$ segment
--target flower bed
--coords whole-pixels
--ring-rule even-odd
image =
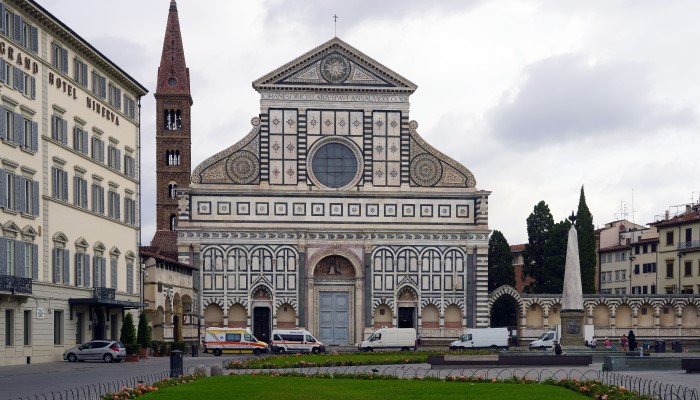
[[[114,393],[107,393],[100,398],[103,400],[109,400],[130,399],[138,397],[144,394],[152,392],[161,389],[188,383],[193,382],[203,377],[202,375],[190,375],[184,376],[166,379],[157,382],[152,385],[146,385],[140,384],[133,388],[125,386],[118,392]]]

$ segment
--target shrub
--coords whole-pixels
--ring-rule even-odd
[[[141,345],[137,344],[124,344],[126,351],[127,355],[138,355],[141,349]]]
[[[185,352],[186,348],[186,346],[185,342],[172,342],[171,341],[170,346],[171,351],[178,350]]]
[[[138,331],[136,343],[140,344],[142,348],[148,348],[151,344],[151,332],[145,313],[142,312],[139,316]]]
[[[127,313],[124,318],[121,329],[120,337],[120,341],[125,345],[137,343],[136,338],[136,331],[133,320],[133,317],[131,313]]]
[[[153,340],[152,342],[151,340],[151,348],[154,352],[161,353],[161,354],[165,352],[166,348],[166,346],[165,342],[157,340]]]

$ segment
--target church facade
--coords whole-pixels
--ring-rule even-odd
[[[252,119],[252,129],[243,139],[201,163],[192,173],[191,183],[177,187],[176,231],[179,261],[198,268],[200,311],[206,326],[251,327],[258,338],[267,341],[273,328],[305,327],[328,345],[353,345],[379,326],[419,328],[423,337],[455,337],[466,327],[485,327],[489,324],[487,283],[488,225],[488,191],[477,189],[477,180],[467,168],[427,143],[418,133],[418,124],[410,118],[409,99],[418,86],[336,37],[253,82],[254,89],[261,94],[260,114]]]

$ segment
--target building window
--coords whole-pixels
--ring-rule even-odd
[[[121,100],[122,96],[121,93],[121,89],[120,89],[111,83],[109,83],[108,88],[109,94],[108,99],[108,103],[114,107],[119,110],[121,110]]]
[[[54,345],[62,345],[64,341],[64,331],[63,333],[64,326],[63,315],[63,311],[54,311]]]
[[[606,282],[606,273],[602,273],[601,276],[601,280],[602,282]]]
[[[24,70],[20,67],[13,66],[12,73],[13,74],[12,81],[12,87],[16,90],[21,93],[25,96],[34,99],[36,98],[36,78],[24,72]]]
[[[75,82],[80,85],[86,88],[88,87],[88,65],[76,57],[75,62],[75,69],[74,74]]]
[[[170,231],[175,230],[176,226],[176,216],[173,214],[171,214],[170,219]]]
[[[650,294],[656,294],[656,285],[651,285],[650,288]]]
[[[102,99],[105,99],[107,94],[106,83],[106,78],[101,75],[95,71],[93,71],[92,76],[92,91],[94,95]]]
[[[129,155],[127,153],[124,157],[124,174],[132,178],[135,178],[135,159]]]
[[[693,294],[693,287],[691,286],[683,286],[682,291],[681,289],[681,294]]]
[[[125,212],[125,217],[124,222],[128,224],[135,225],[136,223],[135,201],[132,198],[126,197],[124,206]]]
[[[666,245],[674,245],[674,233],[673,231],[670,231],[666,232]]]
[[[648,288],[646,285],[642,287],[642,292],[643,294],[647,294],[648,290]]]
[[[6,7],[0,7],[0,10],[4,10],[0,19],[0,30],[13,40],[22,46],[34,53],[38,53],[38,29],[25,21],[22,16],[18,14],[14,14],[11,10]]]
[[[131,260],[127,259],[127,293],[133,294],[134,292],[134,282],[133,278],[134,268],[133,259]]]
[[[93,183],[92,188],[92,193],[91,200],[92,206],[91,210],[96,213],[104,215],[104,189],[98,183]]]
[[[15,181],[16,177],[14,173],[4,170],[0,170],[0,207],[4,208],[8,210],[15,210]]]
[[[648,252],[648,244],[644,244],[643,247],[643,254],[647,254]]]
[[[11,142],[14,142],[14,112],[10,109],[1,106],[0,111],[0,139]],[[0,63],[4,60],[0,59]]]
[[[651,246],[651,251],[652,253],[656,253],[657,249],[657,245],[656,243],[652,243]]]
[[[121,153],[119,149],[110,144],[108,147],[108,166],[116,170],[121,170]]]
[[[10,309],[6,309],[5,312],[5,346],[9,347],[10,346],[14,346],[14,333],[15,329],[14,322],[14,310]]]
[[[624,281],[626,280],[626,271],[622,270],[621,273],[621,280]]]
[[[166,165],[169,166],[174,166],[181,165],[181,161],[180,154],[179,150],[167,150],[166,153]]]
[[[615,271],[615,281],[619,281],[620,279],[620,271],[618,270],[619,271]]]
[[[57,141],[67,146],[67,121],[63,119],[61,115],[52,115],[52,139]]]
[[[104,163],[104,141],[97,136],[92,136],[92,147],[91,158],[97,161]]]
[[[54,239],[53,260],[54,271],[53,280],[54,283],[62,283],[68,285],[70,282],[70,270],[69,265],[70,255],[70,251],[65,248],[66,238],[61,235]]]
[[[641,309],[641,313],[642,315],[646,315],[648,314],[648,310],[647,307],[642,307]]]
[[[673,273],[673,261],[667,261],[666,264],[666,278],[672,278],[674,274]]]
[[[87,209],[88,205],[87,181],[81,176],[76,175],[74,178],[74,205],[82,208]]]
[[[52,167],[52,197],[56,199],[64,201],[68,201],[68,176],[67,172],[57,167]]]
[[[180,110],[168,109],[170,110],[164,110],[164,130],[180,130],[182,125],[181,112]]]
[[[93,287],[106,287],[106,258],[102,257],[102,253],[96,250],[93,259]]]
[[[88,154],[88,132],[79,127],[75,125],[73,135],[73,148],[74,150],[83,154]]]
[[[38,245],[28,242],[19,242],[23,249],[22,248],[23,255],[22,259],[24,271],[24,277],[36,279],[36,275],[35,271],[39,272],[38,271]]]
[[[23,334],[24,338],[23,342],[24,346],[31,346],[32,328],[32,310],[26,310],[23,312],[24,318],[23,325]]]
[[[120,195],[113,190],[109,190],[108,195],[108,215],[110,218],[119,219],[121,218],[120,213]]]
[[[633,248],[635,248],[635,254],[640,254],[640,247],[641,246],[637,245]]]
[[[53,66],[65,74],[69,73],[68,72],[68,51],[54,42],[52,44]]]
[[[124,112],[127,117],[131,119],[135,119],[135,101],[125,94],[124,97]]]
[[[635,264],[634,269],[634,274],[637,275],[640,273],[640,266],[639,264]]]
[[[172,183],[168,185],[168,194],[169,198],[174,199],[176,198],[176,194],[177,184],[173,183]]]

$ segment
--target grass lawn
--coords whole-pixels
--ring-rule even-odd
[[[464,383],[450,383],[441,381],[388,380],[334,379],[293,377],[243,376],[224,376],[204,378],[195,382],[164,389],[144,395],[142,399],[235,399],[278,400],[282,399],[299,400],[331,399],[336,400],[346,399],[350,400],[385,399],[438,399],[442,400],[476,398],[481,400],[490,399],[501,400],[515,398],[519,400],[540,399],[588,399],[590,398],[562,387],[539,384]]]
[[[491,352],[483,351],[441,352],[427,352],[419,351],[352,353],[332,354],[314,354],[276,355],[258,358],[252,358],[242,361],[236,361],[229,363],[226,367],[230,369],[254,369],[273,368],[312,367],[344,366],[353,365],[375,365],[394,364],[427,363],[429,355],[438,354],[495,354]]]

